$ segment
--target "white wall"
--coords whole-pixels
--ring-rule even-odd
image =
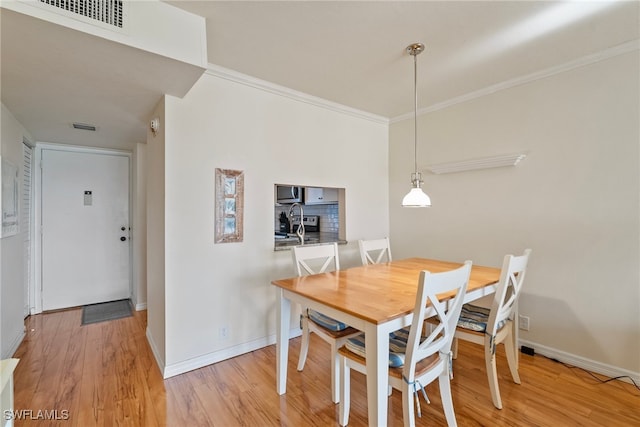
[[[269,281],[293,275],[290,253],[273,251],[274,211],[273,184],[284,183],[346,188],[347,239],[352,243],[340,247],[341,263],[346,267],[358,263],[356,239],[384,236],[389,232],[388,209],[388,125],[315,106],[211,75],[206,73],[182,100],[166,95],[166,117],[163,123],[166,139],[166,211],[165,272],[166,330],[166,377],[275,342],[275,290]],[[214,180],[216,168],[243,170],[245,175],[244,239],[242,243],[214,244]],[[149,141],[148,158],[150,164],[162,160],[152,158],[154,141]],[[149,317],[153,317],[156,309],[149,289]],[[221,337],[220,328],[228,328],[228,338]],[[149,270],[157,268],[149,258]],[[156,207],[149,204],[149,216]],[[153,249],[149,238],[149,255]]]
[[[406,193],[413,160],[413,122],[408,120],[392,124],[390,131],[390,199],[391,233],[396,257],[415,255],[456,260],[472,259],[479,264],[499,266],[505,253],[519,253],[527,247],[534,249],[520,305],[520,313],[531,317],[531,331],[521,333],[521,338],[537,349],[550,350],[606,368],[611,367],[640,378],[640,370],[639,189],[639,64],[638,51],[623,55],[505,90],[419,117],[419,165],[531,150],[528,157],[516,167],[440,175],[426,174],[426,192],[431,196],[433,207],[425,210],[404,210],[399,207],[401,197]]]
[[[147,230],[146,217],[147,213],[146,204],[146,172],[147,145],[142,143],[137,143],[133,155],[134,168],[133,169],[132,191],[133,225],[131,234],[132,242],[132,267],[133,275],[132,279],[133,291],[133,303],[137,310],[142,310],[146,308],[147,294]]]
[[[24,334],[23,309],[24,305],[23,236],[20,232],[16,235],[4,237],[0,241],[1,265],[0,270],[1,274],[0,291],[0,354],[1,358],[11,357],[23,338]],[[2,103],[0,120],[1,124],[1,157],[19,169],[20,183],[20,189],[22,188],[23,146],[23,139],[31,140],[30,135],[7,108]]]
[[[147,137],[146,164],[146,225],[147,251],[146,255],[147,287],[146,291],[147,301],[147,336],[157,361],[161,369],[164,370],[166,357],[165,334],[165,204],[165,103],[163,98],[155,108],[152,117],[158,117],[161,124],[159,131],[156,135],[152,135],[149,129]]]

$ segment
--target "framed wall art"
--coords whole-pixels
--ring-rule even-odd
[[[18,168],[4,159],[2,159],[1,167],[2,177],[2,237],[6,237],[14,235],[18,233],[19,229],[18,211],[19,207],[19,187]]]
[[[243,217],[244,195],[244,175],[243,171],[223,169],[216,168],[215,173],[215,243],[220,243],[243,242]]]

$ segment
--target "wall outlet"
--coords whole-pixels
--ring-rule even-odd
[[[530,325],[530,319],[528,316],[520,315],[519,316],[518,322],[519,324],[519,329],[527,331],[529,331]]]
[[[219,338],[223,340],[229,339],[228,338],[229,332],[228,325],[227,327],[226,325],[219,328]]]

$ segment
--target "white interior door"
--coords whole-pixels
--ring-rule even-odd
[[[130,298],[129,189],[129,157],[125,155],[94,152],[42,149],[42,298],[43,310],[50,310],[121,299]]]

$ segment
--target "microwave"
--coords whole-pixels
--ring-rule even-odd
[[[294,186],[276,185],[276,202],[281,204],[294,203],[303,203],[303,188],[299,186]]]

